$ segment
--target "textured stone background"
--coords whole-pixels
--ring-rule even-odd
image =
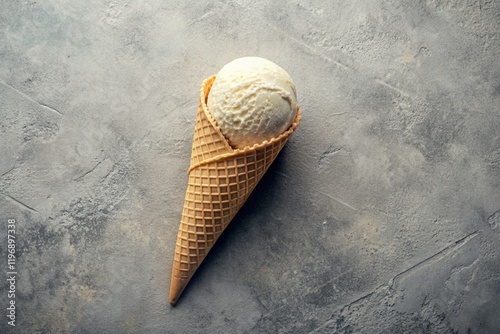
[[[17,327],[11,328],[2,312],[0,333],[500,333],[500,2],[487,0],[221,1],[55,1],[0,0],[0,271],[6,273],[6,219],[17,220]],[[245,54],[265,57],[283,66],[295,80],[303,113],[302,123],[251,198],[220,239],[174,309],[167,301],[175,239],[182,208],[199,87],[203,79],[217,72],[226,63]],[[4,279],[0,292],[0,308],[6,312],[8,284]]]

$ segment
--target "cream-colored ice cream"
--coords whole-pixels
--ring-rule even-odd
[[[208,96],[207,106],[209,111],[216,121],[222,132],[234,148],[241,148],[259,143],[276,137],[289,128],[295,118],[297,110],[297,102],[295,86],[289,74],[279,66],[268,60],[257,57],[243,57],[235,60],[224,66],[218,73]]]

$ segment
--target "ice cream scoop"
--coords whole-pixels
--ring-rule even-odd
[[[297,101],[295,85],[289,74],[283,69],[274,63],[266,59],[258,57],[242,57],[234,60],[223,67],[218,73],[208,96],[207,103],[208,110],[215,120],[221,131],[233,148],[241,148],[258,144],[276,137],[288,129],[296,117],[297,109]]]

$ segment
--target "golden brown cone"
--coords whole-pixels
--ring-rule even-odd
[[[279,136],[268,141],[241,149],[233,149],[219,129],[215,121],[207,110],[206,103],[208,94],[215,78],[215,75],[206,79],[202,86],[193,140],[188,182],[183,210],[177,238],[173,264],[170,291],[170,303],[174,305],[191,278],[214,244],[244,203],[285,144],[291,134],[300,122],[300,108],[298,108],[296,118],[290,128]]]

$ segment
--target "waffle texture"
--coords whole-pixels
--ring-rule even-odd
[[[170,303],[174,305],[191,278],[216,241],[243,205],[300,122],[300,108],[298,108],[296,118],[290,128],[279,136],[268,141],[241,149],[234,149],[230,146],[206,107],[207,97],[216,75],[206,79],[202,85],[192,147],[187,190],[175,249],[170,290]]]

